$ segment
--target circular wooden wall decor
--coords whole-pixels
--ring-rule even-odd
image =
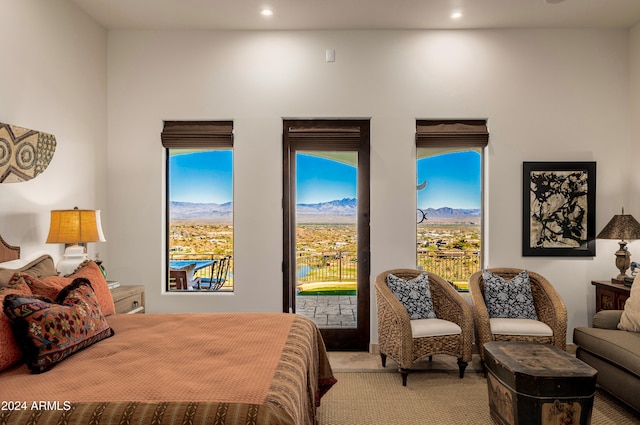
[[[54,135],[8,124],[0,123],[0,183],[11,183],[27,181],[33,179],[46,169],[54,155],[56,146],[56,140]]]

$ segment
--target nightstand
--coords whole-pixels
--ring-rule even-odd
[[[631,288],[623,284],[612,283],[611,281],[592,281],[592,285],[596,286],[596,312],[602,310],[623,310],[626,301],[629,297]]]
[[[144,285],[122,285],[111,290],[111,293],[115,304],[116,314],[140,314],[144,313]]]

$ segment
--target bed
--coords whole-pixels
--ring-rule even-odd
[[[316,411],[322,396],[335,382],[322,338],[316,326],[305,317],[282,313],[203,313],[199,314],[165,314],[101,315],[112,334],[76,351],[39,373],[34,373],[28,355],[6,367],[0,373],[0,424],[198,424],[317,425]],[[33,271],[25,266],[9,269],[0,261],[0,278],[16,271],[0,290],[5,306],[30,297],[19,293],[25,282],[35,291],[40,281],[62,279],[58,277],[28,276],[31,272],[42,275],[42,270]],[[86,294],[98,307],[101,303],[83,279],[70,276],[73,282],[58,293],[57,297],[67,299],[75,294]],[[17,250],[0,239],[0,260],[8,261],[18,257]],[[12,309],[0,314],[0,325],[12,325],[19,348],[23,341],[16,331]],[[33,302],[48,303],[43,297],[31,296]],[[0,351],[9,344],[0,335]],[[87,280],[92,286],[100,286],[96,278]],[[53,261],[43,256],[45,262]],[[59,305],[51,302],[54,309]]]

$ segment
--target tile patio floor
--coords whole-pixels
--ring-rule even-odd
[[[301,315],[310,319],[320,328],[325,328],[356,327],[357,296],[319,295],[296,296],[296,313]]]

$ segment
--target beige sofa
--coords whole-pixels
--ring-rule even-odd
[[[640,333],[621,330],[617,327],[622,315],[623,310],[603,310],[594,315],[592,327],[578,327],[574,329],[573,340],[577,347],[576,357],[598,370],[597,385],[610,393],[640,413],[640,349]]]

